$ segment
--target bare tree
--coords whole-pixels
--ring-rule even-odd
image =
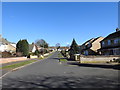
[[[56,45],[57,51],[60,47],[60,43],[57,43]]]
[[[48,48],[48,43],[43,39],[39,39],[35,41],[35,44],[39,46],[44,48]]]

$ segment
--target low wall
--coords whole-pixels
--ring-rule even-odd
[[[117,59],[120,58],[120,56],[80,56],[80,61],[83,62],[88,62],[86,61],[90,62],[94,62],[97,61],[95,62],[100,61],[98,62],[103,61],[108,62],[109,61],[115,59],[113,58]]]
[[[47,53],[45,54],[43,55],[46,56],[47,56],[51,53]]]
[[[10,58],[0,58],[0,64],[13,62],[20,61],[28,60],[27,59],[27,57],[14,57]]]
[[[33,58],[38,58],[38,56],[34,56],[30,55],[31,60]]]

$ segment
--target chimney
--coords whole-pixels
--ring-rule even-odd
[[[118,28],[116,28],[116,32],[119,31],[120,31],[120,29]]]

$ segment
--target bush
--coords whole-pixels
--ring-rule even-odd
[[[115,61],[113,62],[116,62],[120,63],[120,58],[116,59],[112,59]]]
[[[35,56],[36,54],[39,58],[40,54],[39,49],[38,51],[37,49],[34,53]]]
[[[17,53],[21,52],[23,56],[27,56],[29,53],[29,45],[27,41],[28,40],[19,40],[16,46],[16,52],[19,52]]]
[[[13,57],[12,53],[5,51],[3,52],[2,53],[2,58],[6,58]]]
[[[45,49],[44,50],[44,54],[47,53],[49,53],[49,51]]]
[[[30,54],[28,54],[27,58],[30,58]]]
[[[16,52],[16,56],[19,57],[23,56],[22,52]]]
[[[65,58],[66,56],[66,51],[64,50],[62,50],[61,53]]]

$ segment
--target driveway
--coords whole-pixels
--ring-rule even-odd
[[[82,66],[75,64],[69,64],[73,62],[70,61],[66,62],[62,62],[62,64],[61,65],[58,59],[58,53],[60,52],[55,52],[53,55],[48,58],[23,68],[16,71],[10,73],[6,75],[6,76],[2,78],[2,87],[4,88],[8,87],[9,88],[119,88],[118,85],[120,85],[120,83],[118,80],[118,71],[120,70],[110,68],[92,67],[85,65],[87,66],[80,65]]]

